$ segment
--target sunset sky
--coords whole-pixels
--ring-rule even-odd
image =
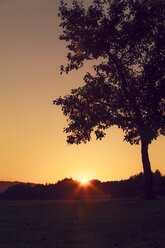
[[[66,134],[63,133],[63,129],[66,125],[66,120],[60,108],[52,104],[52,101],[59,96],[63,96],[69,93],[70,89],[76,88],[83,84],[83,76],[89,69],[88,65],[80,70],[66,75],[60,75],[60,64],[66,64],[66,44],[58,39],[59,35],[62,31],[59,27],[60,20],[57,16],[59,4],[58,0],[0,0],[0,111],[1,115],[0,128],[1,135],[0,144],[0,180],[4,180],[43,183],[54,183],[66,177],[77,179],[85,178],[92,179],[98,179],[102,181],[126,179],[133,175],[142,171],[142,167],[140,146],[131,146],[129,143],[123,142],[123,132],[115,127],[109,129],[104,140],[100,141],[96,141],[94,137],[90,143],[79,145],[67,145],[66,140]],[[149,146],[149,152],[152,169],[154,172],[157,168],[165,175],[165,161],[164,157],[165,145],[165,138],[161,136]]]

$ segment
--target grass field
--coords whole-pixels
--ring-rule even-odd
[[[158,248],[165,248],[165,199],[160,199],[153,201],[134,200],[129,200],[79,201],[0,201],[0,248],[75,248]]]

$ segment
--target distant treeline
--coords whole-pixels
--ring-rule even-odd
[[[0,194],[0,199],[15,200],[34,200],[63,199],[73,199],[96,198],[110,198],[133,197],[143,197],[144,187],[143,173],[141,173],[131,177],[127,180],[115,181],[101,182],[98,180],[91,180],[86,186],[75,180],[66,178],[60,181],[55,184],[47,184],[45,185],[41,184],[19,183],[14,185],[10,187],[5,191]],[[165,176],[162,176],[160,172],[157,170],[153,173],[154,187],[156,195],[161,196],[165,196]]]

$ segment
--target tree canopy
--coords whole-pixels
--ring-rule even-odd
[[[69,62],[65,67],[61,65],[61,72],[68,72],[74,69],[78,69],[83,66],[85,60],[99,60],[94,67],[94,75],[87,73],[84,78],[85,86],[72,90],[70,95],[64,97],[60,97],[53,102],[57,105],[61,105],[64,115],[68,116],[68,126],[65,130],[66,134],[71,133],[67,138],[68,143],[79,143],[91,140],[91,131],[95,132],[97,139],[102,139],[105,135],[104,130],[115,124],[124,131],[125,135],[124,139],[132,144],[138,144],[143,134],[149,143],[160,135],[165,133],[165,69],[164,71],[165,57],[164,39],[165,37],[165,9],[163,0],[149,0],[151,1],[139,0],[99,1],[95,0],[91,6],[86,10],[82,2],[74,1],[72,8],[68,8],[67,4],[61,1],[60,11],[59,15],[62,21],[61,25],[64,33],[59,38],[70,43],[66,46],[69,50],[67,57]]]

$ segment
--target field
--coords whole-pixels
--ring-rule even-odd
[[[128,200],[108,200],[96,201],[92,200],[82,201],[0,201],[0,248],[75,248],[165,248],[165,199],[160,199],[153,201],[136,200],[130,199]]]

